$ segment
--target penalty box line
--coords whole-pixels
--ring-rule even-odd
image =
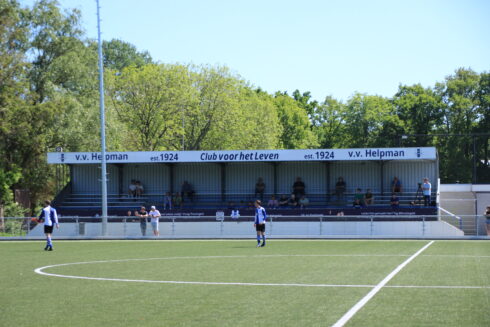
[[[407,265],[425,250],[435,242],[431,241],[406,260],[396,268],[389,274],[378,284],[365,296],[358,302],[333,325],[333,327],[343,327],[361,308],[381,290],[391,279]]]

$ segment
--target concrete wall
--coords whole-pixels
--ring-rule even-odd
[[[453,226],[442,221],[430,221],[426,222],[412,221],[403,222],[399,221],[378,221],[372,222],[368,220],[359,222],[322,222],[318,221],[286,222],[276,222],[268,223],[266,232],[269,237],[286,238],[304,237],[309,238],[348,237],[457,237],[465,236],[463,232]],[[197,222],[161,222],[159,226],[161,238],[254,238],[255,232],[252,222]],[[84,235],[80,235],[77,223],[64,223],[59,230],[54,231],[54,237],[101,237],[101,223],[85,223],[84,227],[85,231]],[[128,223],[108,223],[108,237],[137,238],[142,237],[138,221]],[[30,232],[29,237],[43,236],[42,226],[39,225]],[[146,236],[152,235],[151,227],[148,223]]]

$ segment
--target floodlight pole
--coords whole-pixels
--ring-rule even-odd
[[[99,93],[100,97],[99,101],[100,111],[100,123],[101,129],[100,133],[101,141],[101,169],[102,203],[102,234],[103,236],[107,235],[107,224],[108,220],[107,201],[107,184],[106,161],[105,127],[104,93],[103,72],[103,66],[102,43],[101,37],[100,18],[100,11],[99,0],[96,0],[97,8],[97,18],[98,40],[98,55],[99,77]]]

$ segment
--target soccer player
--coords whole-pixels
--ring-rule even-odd
[[[46,251],[52,251],[53,249],[52,241],[51,237],[53,230],[54,225],[59,230],[59,225],[58,220],[57,213],[55,209],[51,207],[51,203],[48,199],[44,202],[45,206],[42,210],[39,216],[38,221],[40,222],[44,222],[44,232],[46,236],[47,241],[46,245],[44,249]]]
[[[256,230],[257,234],[257,247],[264,247],[266,243],[265,232],[265,225],[267,217],[265,209],[261,206],[261,202],[260,200],[256,200],[254,204],[256,209],[255,210],[255,217],[254,226]],[[260,239],[262,235],[262,244],[260,243]]]

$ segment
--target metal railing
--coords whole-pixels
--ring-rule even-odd
[[[268,217],[266,232],[270,237],[285,238],[339,238],[343,237],[366,238],[488,238],[486,220],[484,216],[461,216],[449,215],[427,216],[413,216],[409,215],[389,216],[378,215],[366,216],[326,216],[322,215],[304,216],[272,216]],[[216,216],[168,216],[159,218],[159,238],[250,238],[256,233],[253,227],[253,216],[243,216],[237,219],[226,216],[218,215]],[[60,217],[60,230],[55,229],[53,234],[55,238],[77,239],[104,238],[154,238],[150,221],[143,222],[137,217],[108,217],[107,235],[103,236],[101,218],[77,217]],[[25,239],[39,239],[44,237],[43,225],[30,218],[3,218],[0,222],[0,239],[20,238]]]

